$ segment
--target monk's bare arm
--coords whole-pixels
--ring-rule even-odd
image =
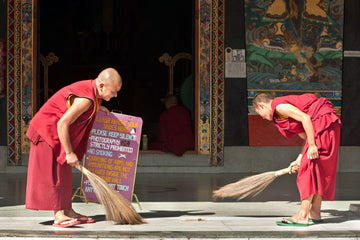
[[[307,136],[306,138],[306,133],[304,132],[300,133],[298,135],[301,139],[306,140]]]
[[[280,105],[276,106],[276,111],[282,115],[288,116],[302,123],[304,129],[306,134],[306,138],[309,146],[307,151],[307,155],[309,159],[313,159],[318,158],[318,150],[316,145],[315,142],[314,130],[312,122],[310,116],[294,106],[290,104],[278,104]]]
[[[78,164],[78,159],[72,148],[69,132],[69,128],[71,124],[75,122],[78,117],[80,116],[90,108],[92,104],[91,100],[90,100],[86,98],[74,98],[71,106],[60,119],[57,124],[57,128],[59,139],[66,153],[66,160],[69,165],[73,166],[77,164]]]

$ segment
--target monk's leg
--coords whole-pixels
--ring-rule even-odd
[[[321,212],[322,196],[318,194],[314,194],[313,201],[312,199],[312,204],[310,210],[310,218],[317,220],[321,219]]]
[[[299,212],[295,215],[290,218],[292,221],[296,223],[307,224],[309,223],[309,218],[310,210],[312,203],[314,195],[315,194],[311,195],[305,199],[301,201],[301,206]],[[289,223],[291,223],[291,222],[285,219],[282,220]]]
[[[39,138],[35,145],[32,141],[30,152],[27,178],[26,201],[26,208],[29,209],[59,211],[58,210],[71,208],[72,188],[72,168],[66,163],[62,165],[57,162],[57,155],[51,147],[45,140],[40,137]]]

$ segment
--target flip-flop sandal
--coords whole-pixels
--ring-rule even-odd
[[[309,226],[309,224],[301,223],[297,223],[289,218],[285,218],[281,221],[277,221],[276,224],[279,226],[289,226],[304,227]],[[286,222],[287,221],[289,222]]]
[[[80,224],[81,222],[74,218],[70,218],[72,219],[66,219],[59,221],[54,221],[53,226],[56,227],[64,227],[62,228],[74,226]]]
[[[77,219],[81,224],[86,223],[94,223],[95,221],[95,220],[84,215],[79,215],[77,218]],[[87,220],[81,220],[81,218],[87,218]]]
[[[309,218],[309,222],[318,223],[322,223],[325,221],[322,219],[315,219]]]

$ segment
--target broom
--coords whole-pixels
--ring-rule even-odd
[[[248,196],[254,197],[260,193],[272,182],[278,177],[288,173],[292,170],[290,167],[275,171],[267,172],[247,177],[238,181],[224,186],[217,190],[213,191],[213,198],[215,199],[229,197],[237,198],[238,201]],[[293,170],[298,170],[299,166],[292,166]]]
[[[144,219],[137,213],[129,201],[126,199],[119,193],[107,184],[107,182],[95,174],[91,172],[81,165],[77,165],[76,168],[85,175],[89,180],[99,201],[103,206],[105,210],[106,214],[106,219],[113,222],[117,224],[139,224],[146,223]]]

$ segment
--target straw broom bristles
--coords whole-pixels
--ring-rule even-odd
[[[236,182],[224,186],[217,190],[213,191],[213,198],[216,199],[220,198],[222,199],[228,197],[237,198],[238,201],[248,196],[254,197],[260,193],[272,182],[279,176],[283,175],[290,172],[291,168],[287,168],[276,171],[267,172],[247,177]],[[293,167],[294,171],[297,167]]]
[[[107,184],[107,182],[100,177],[86,169],[85,167],[79,165],[75,167],[85,175],[89,180],[99,201],[103,206],[105,210],[106,214],[106,219],[113,222],[117,224],[139,224],[146,223],[144,219],[139,215],[128,200],[126,199],[119,193]]]

